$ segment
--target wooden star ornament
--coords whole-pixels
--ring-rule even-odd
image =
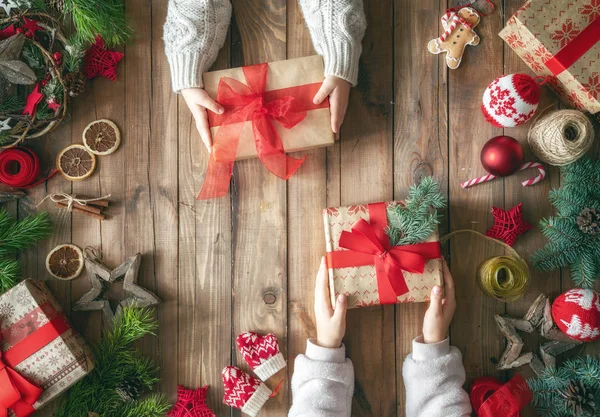
[[[90,290],[79,299],[73,306],[73,311],[102,311],[105,325],[111,328],[116,317],[120,315],[125,307],[147,307],[159,304],[160,300],[155,294],[137,285],[137,281],[141,259],[141,254],[136,254],[114,269],[110,269],[92,252],[86,251],[85,267],[91,286]],[[116,309],[112,308],[108,295],[107,286],[121,279],[123,280],[123,291],[126,297],[118,303]]]
[[[514,318],[506,316],[495,315],[495,321],[507,341],[507,346],[500,359],[497,369],[502,370],[513,369],[528,364],[538,376],[542,375],[547,367],[556,366],[556,357],[582,344],[581,342],[571,339],[559,330],[554,323],[552,318],[550,301],[545,294],[541,294],[530,307],[523,318]],[[550,341],[543,344],[539,348],[540,357],[532,352],[522,353],[524,342],[517,332],[519,330],[528,333],[539,332],[542,337]]]
[[[494,224],[486,233],[487,236],[493,238],[501,240],[510,246],[513,246],[518,236],[526,232],[532,228],[532,226],[523,220],[522,207],[522,203],[521,203],[507,211],[500,208],[494,207],[492,209],[492,214],[494,218]]]

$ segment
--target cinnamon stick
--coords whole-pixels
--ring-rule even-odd
[[[74,212],[84,214],[88,216],[99,220],[103,220],[105,219],[105,215],[100,212],[101,213],[98,213],[81,208],[74,205],[73,204],[72,211]],[[60,202],[59,201],[56,205],[56,206],[62,208],[68,208],[68,204]]]
[[[96,207],[94,207],[88,204],[84,205],[74,202],[73,205],[73,207],[75,207],[88,211],[98,214],[102,214],[102,208]]]
[[[109,207],[110,201],[106,199],[102,199],[102,200],[91,201],[86,204],[89,205],[100,207],[105,207],[103,208]]]

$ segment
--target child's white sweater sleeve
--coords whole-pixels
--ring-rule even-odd
[[[362,50],[361,42],[365,32],[367,24],[362,0],[299,0],[316,52],[324,57],[325,71],[325,76],[334,75],[347,81],[353,85],[357,85],[359,60]]]
[[[423,344],[422,336],[413,340],[413,352],[406,357],[403,367],[403,375],[406,392],[406,417],[471,417],[471,407],[469,397],[463,388],[466,379],[464,366],[462,362],[462,355],[458,349],[450,346],[448,339],[436,344]]]
[[[165,51],[170,66],[173,89],[176,93],[185,88],[203,87],[202,75],[214,62],[225,40],[231,16],[231,5],[229,0],[169,0],[167,17],[164,27],[164,35]]]
[[[351,406],[354,387],[354,369],[351,361],[345,357],[345,349],[343,345],[338,349],[329,349],[321,347],[309,340],[305,355],[300,355],[296,358],[294,371],[292,379],[292,390],[293,398],[292,405],[288,417],[351,417]]]

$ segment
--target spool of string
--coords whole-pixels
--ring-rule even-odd
[[[52,171],[49,176],[36,182],[39,175],[40,169],[40,163],[36,154],[30,149],[22,147],[14,147],[3,150],[0,154],[0,182],[14,188],[29,188],[39,184],[45,181],[55,174],[56,170]]]
[[[503,302],[512,302],[522,297],[526,292],[529,286],[530,280],[530,272],[527,264],[513,248],[501,241],[491,238],[473,230],[467,229],[463,229],[451,233],[440,239],[441,243],[448,241],[452,237],[459,234],[469,233],[494,243],[505,249],[510,254],[490,258],[484,261],[478,266],[476,274],[477,283],[485,294]]]
[[[592,123],[582,112],[575,110],[560,110],[548,114],[542,117],[533,124],[530,129],[528,135],[528,142],[534,154],[541,160],[555,166],[560,166],[568,164],[575,161],[584,155],[592,145],[594,140],[594,132]]]

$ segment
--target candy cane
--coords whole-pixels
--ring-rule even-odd
[[[536,184],[544,179],[546,175],[546,172],[544,168],[540,163],[536,162],[527,162],[522,165],[518,170],[521,171],[531,168],[536,168],[539,173],[536,177],[523,181],[522,182],[522,186],[527,187]],[[498,177],[491,174],[487,174],[487,175],[467,181],[461,183],[461,188],[468,188],[478,184],[491,181]]]

